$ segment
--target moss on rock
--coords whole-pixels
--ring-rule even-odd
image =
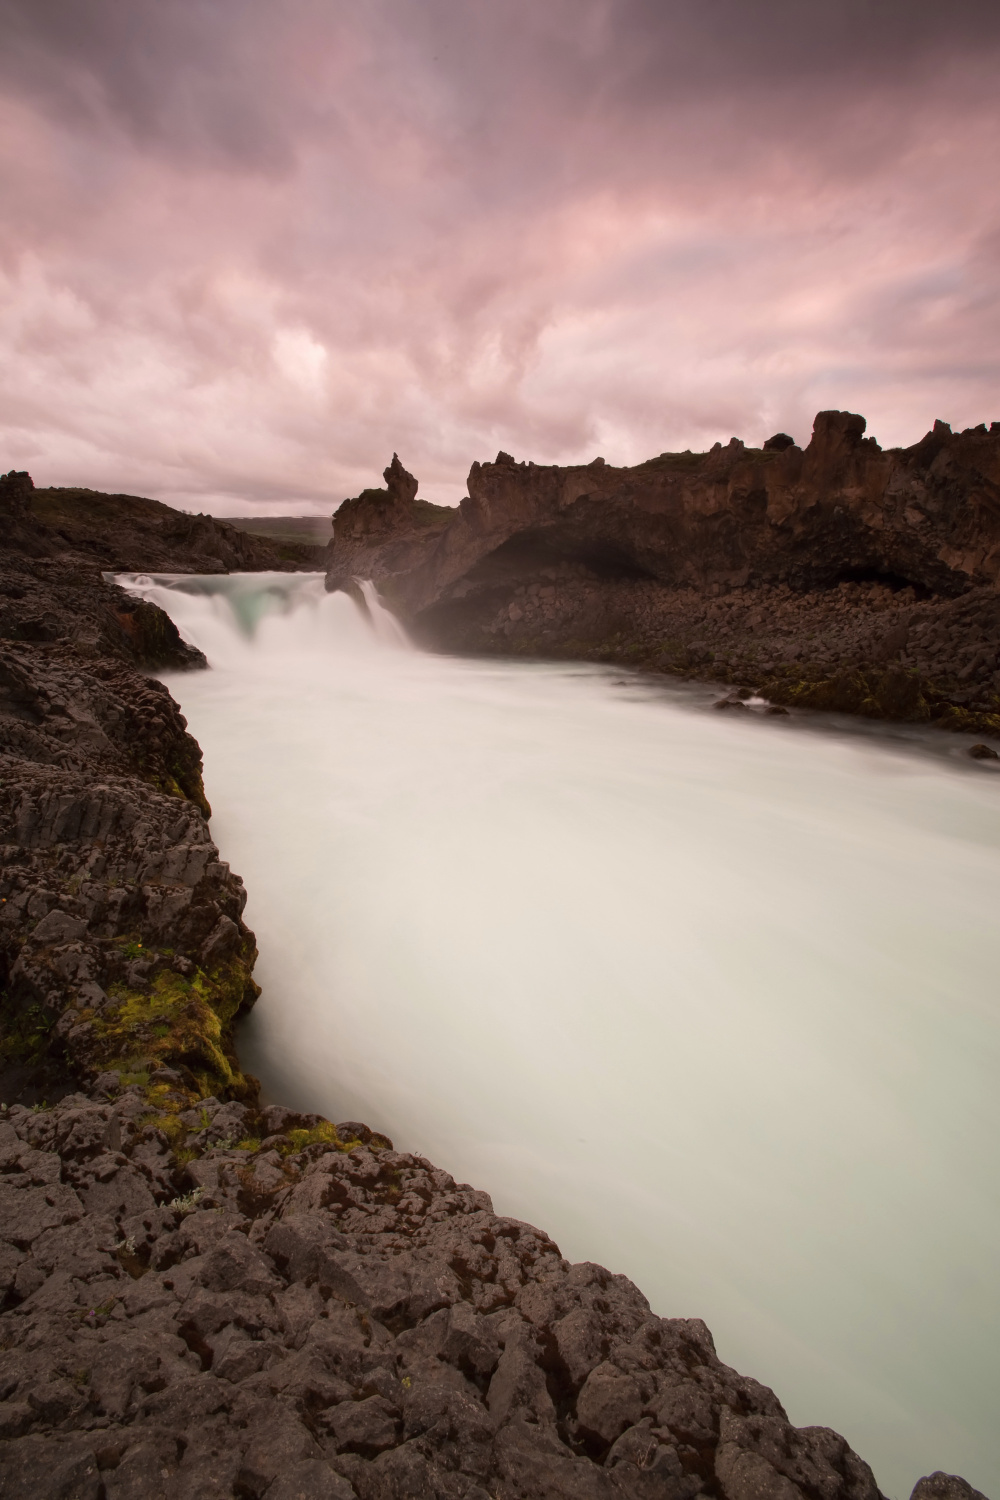
[[[256,1097],[257,1083],[239,1070],[232,1041],[232,1026],[239,1012],[251,1005],[259,993],[245,958],[235,956],[185,977],[166,965],[157,968],[142,989],[114,984],[109,992],[114,1005],[97,1015],[83,1011],[80,1022],[89,1022],[93,1037],[87,1049],[90,1065],[98,1070],[118,1072],[122,1081],[146,1082],[157,1068],[166,1066],[179,1072],[189,1093],[198,1097],[245,1099]]]

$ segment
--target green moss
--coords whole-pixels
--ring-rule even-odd
[[[854,668],[829,678],[818,665],[809,663],[788,668],[765,681],[761,689],[768,698],[779,704],[822,711],[848,713],[874,718],[916,722],[928,721],[932,716],[932,710],[924,695],[924,684],[919,674],[896,667],[883,670],[872,668]]]
[[[334,1145],[341,1149],[349,1149],[361,1143],[354,1139],[349,1146],[345,1143],[341,1142],[335,1126],[330,1121],[323,1121],[311,1128],[294,1129],[288,1132],[288,1138],[291,1144],[291,1150],[297,1152],[303,1150],[308,1146],[316,1144]]]
[[[133,1082],[148,1082],[149,1072],[161,1063],[181,1070],[194,1083],[198,1096],[251,1097],[255,1088],[240,1072],[232,1049],[231,1028],[236,1015],[258,992],[244,960],[234,957],[206,971],[198,970],[188,979],[165,967],[154,974],[147,990],[133,990],[123,986],[110,986],[109,993],[118,1004],[94,1019],[93,1027],[97,1043],[97,1064],[116,1069]]]
[[[292,1130],[287,1133],[288,1145],[281,1148],[282,1154],[287,1155],[304,1150],[310,1146],[319,1145],[331,1146],[342,1152],[349,1152],[365,1144],[358,1138],[341,1139],[334,1124],[324,1120],[313,1127]],[[371,1150],[387,1149],[389,1144],[388,1139],[374,1134],[366,1147]]]
[[[972,710],[950,704],[933,720],[936,726],[953,732],[989,735],[995,737],[1000,736],[1000,714],[978,710]]]
[[[171,1111],[166,1113],[149,1115],[143,1120],[142,1124],[160,1131],[167,1138],[172,1148],[182,1143],[186,1136],[186,1128],[176,1112]]]

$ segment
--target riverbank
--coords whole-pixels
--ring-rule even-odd
[[[565,467],[518,463],[506,453],[469,471],[469,495],[455,511],[416,500],[418,484],[396,457],[385,472],[386,485],[344,503],[335,515],[327,587],[351,589],[353,576],[371,578],[417,639],[437,651],[608,662],[746,688],[776,703],[929,724],[977,734],[1000,735],[1000,510],[1000,423],[955,434],[940,422],[912,449],[882,451],[856,413],[821,412],[805,450],[780,433],[756,451],[736,439],[705,454],[665,454],[628,469],[594,462]]]
[[[543,1231],[493,1213],[489,1199],[359,1124],[259,1106],[255,1082],[238,1068],[231,1025],[254,1000],[254,938],[242,921],[243,891],[208,834],[200,755],[174,701],[147,671],[203,665],[156,606],[139,604],[73,559],[7,546],[0,585],[31,596],[56,638],[5,640],[0,718],[4,1076],[2,1222],[4,1388],[0,1402],[0,1484],[6,1500],[327,1496],[379,1500],[405,1496],[693,1500],[694,1495],[878,1500],[872,1472],[833,1431],[792,1427],[773,1392],[721,1364],[699,1320],[657,1318],[634,1285],[593,1265],[569,1265]],[[973,1500],[965,1481],[938,1475],[917,1485],[917,1500]],[[14,486],[10,536],[29,526]]]
[[[736,589],[707,596],[697,589],[668,589],[651,580],[607,582],[592,578],[583,566],[565,563],[538,569],[537,576],[515,586],[512,601],[434,615],[423,623],[422,637],[430,646],[473,654],[591,661],[626,666],[652,673],[743,688],[773,704],[929,725],[958,732],[1000,737],[1000,596],[985,585],[957,598],[917,599],[912,588],[899,590],[882,583],[843,582],[832,588],[802,593],[785,584]]]

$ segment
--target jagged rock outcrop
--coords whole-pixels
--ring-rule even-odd
[[[442,649],[591,658],[745,684],[780,702],[935,721],[981,733],[1000,733],[1000,593],[1000,422],[955,435],[941,422],[912,449],[884,451],[864,434],[865,418],[846,412],[819,413],[809,447],[802,451],[782,433],[755,451],[735,440],[706,454],[666,454],[629,470],[595,462],[567,468],[520,463],[502,452],[494,463],[472,465],[468,497],[456,511],[406,499],[403,490],[367,492],[335,513],[328,588],[349,587],[353,577],[369,577],[419,640]]]
[[[865,418],[844,412],[822,412],[804,452],[780,435],[761,450],[748,450],[736,439],[705,454],[667,454],[627,470],[603,462],[566,468],[520,463],[501,453],[494,463],[472,464],[468,497],[454,513],[436,506],[433,523],[418,529],[413,513],[416,482],[400,467],[388,492],[369,491],[336,513],[329,577],[332,587],[351,574],[369,577],[412,619],[452,596],[457,587],[517,572],[529,556],[584,562],[600,570],[657,580],[675,587],[787,582],[803,587],[827,586],[861,573],[952,595],[1000,577],[1000,423],[955,435],[941,422],[914,448],[884,452],[864,434]],[[411,539],[408,554],[398,546],[404,535]]]
[[[371,577],[373,568],[378,571],[380,585],[392,578],[401,580],[407,577],[456,518],[455,510],[415,499],[419,482],[401,465],[398,455],[394,453],[392,462],[384,471],[386,489],[366,489],[357,498],[344,501],[334,515],[334,536],[329,553],[331,560],[328,587],[349,589],[357,577]]]

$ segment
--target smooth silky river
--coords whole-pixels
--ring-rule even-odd
[[[931,1468],[959,1472],[989,1495],[1000,1491],[1000,1209],[996,1161],[1000,1119],[1000,779],[943,736],[882,734],[706,711],[715,694],[578,666],[457,660],[413,651],[377,606],[371,619],[312,575],[135,580],[207,654],[213,671],[167,678],[204,750],[214,838],[247,885],[263,995],[241,1038],[241,1056],[272,1097],[338,1119],[360,1119],[492,1194],[497,1209],[545,1227],[570,1259],[598,1261],[638,1282],[658,1314],[705,1317],[724,1360],[774,1387],[795,1423],[836,1427],[871,1464],[884,1491],[901,1498]]]

